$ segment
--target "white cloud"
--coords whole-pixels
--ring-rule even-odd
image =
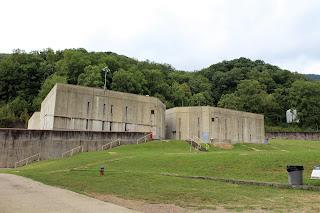
[[[161,63],[170,63],[177,69],[190,71],[204,68],[223,60],[229,60],[240,57],[246,57],[253,60],[260,59],[279,66],[284,69],[301,72],[312,72],[320,74],[317,67],[320,62],[320,52],[318,48],[320,44],[320,27],[318,22],[319,16],[320,2],[313,0],[300,1],[296,0],[259,0],[228,0],[168,1],[148,1],[144,0],[128,1],[124,0],[114,1],[108,0],[76,1],[72,0],[42,1],[37,0],[21,1],[14,0],[1,3],[0,12],[0,17],[2,21],[2,32],[0,36],[0,52],[9,52],[13,49],[18,48],[30,51],[50,47],[54,49],[76,48],[83,47],[90,51],[111,51],[141,60],[149,59]]]

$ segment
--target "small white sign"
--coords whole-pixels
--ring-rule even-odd
[[[312,172],[310,180],[311,179],[320,179],[320,166],[314,166],[314,168]]]

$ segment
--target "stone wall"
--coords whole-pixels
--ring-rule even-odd
[[[296,140],[305,140],[320,141],[320,132],[266,132],[265,138],[268,139],[279,139]]]
[[[101,150],[101,146],[117,139],[121,139],[121,144],[135,144],[138,138],[140,138],[148,134],[147,132],[106,132],[84,131],[67,131],[45,130],[8,129],[0,129],[0,168],[9,168],[14,167],[16,162],[22,160],[35,154],[40,153],[40,160],[60,158],[63,153],[83,144],[83,152],[99,151]],[[152,139],[148,135],[147,140]],[[144,143],[144,140],[140,141]]]

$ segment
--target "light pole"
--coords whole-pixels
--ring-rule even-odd
[[[106,80],[107,72],[111,70],[107,67],[106,67],[101,70],[105,71],[105,80],[104,87],[104,91],[106,91]]]

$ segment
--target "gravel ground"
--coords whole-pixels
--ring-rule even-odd
[[[138,212],[117,205],[105,202],[63,189],[50,186],[19,176],[8,174],[0,174],[0,213],[10,213],[21,212],[25,213],[60,212],[66,212],[71,213],[75,212],[79,213],[84,212],[107,212],[127,213]]]

